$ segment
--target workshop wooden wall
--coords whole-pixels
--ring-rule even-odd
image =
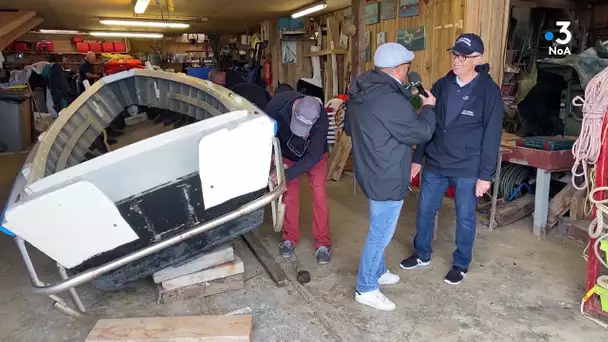
[[[484,58],[486,62],[490,64],[490,73],[495,81],[499,84],[502,82],[506,52],[506,43],[508,27],[510,15],[510,0],[465,0],[465,7],[464,30],[467,32],[473,32],[479,34],[483,40],[485,45],[485,50]]]
[[[377,33],[386,31],[386,41],[397,41],[397,29],[411,28],[423,25],[425,29],[426,39],[426,49],[415,52],[416,59],[413,64],[413,70],[421,74],[424,84],[430,84],[446,74],[451,68],[450,54],[446,51],[460,34],[467,32],[477,33],[482,37],[486,49],[484,60],[490,64],[492,77],[500,84],[504,67],[504,59],[506,48],[506,41],[509,17],[510,0],[420,0],[420,16],[404,18],[399,18],[388,20],[380,20],[378,24],[366,25],[365,31],[370,31],[371,49],[372,60],[366,62],[366,69],[373,69],[373,53],[377,47]],[[339,11],[332,14],[341,18],[343,12]]]
[[[288,84],[295,88],[297,80],[301,78],[308,78],[312,77],[312,68],[311,59],[304,55],[310,52],[310,47],[316,42],[311,40],[297,40],[296,43],[296,62],[292,64],[283,64],[281,56],[281,42],[279,37],[278,22],[278,18],[275,20],[268,20],[261,23],[261,40],[268,40],[268,46],[266,50],[270,55],[273,84],[267,88],[271,94],[279,82]]]
[[[415,52],[416,58],[411,69],[421,74],[424,83],[429,85],[447,73],[451,67],[451,58],[447,50],[461,33],[472,32],[479,34],[484,41],[486,50],[484,58],[491,66],[490,72],[495,81],[500,84],[504,67],[504,60],[506,49],[506,40],[509,17],[510,0],[420,0],[420,16],[401,18],[397,12],[395,19],[381,20],[376,24],[366,25],[363,32],[370,31],[371,60],[366,62],[366,70],[373,69],[373,55],[377,45],[377,33],[386,31],[386,41],[396,41],[398,29],[412,28],[423,25],[425,29],[426,39],[426,48]],[[262,37],[268,36],[272,63],[273,90],[278,81],[294,86],[298,78],[312,76],[311,59],[304,56],[315,41],[302,40],[297,42],[297,62],[293,64],[281,64],[281,44],[278,38],[277,20],[270,20],[262,23]],[[344,9],[319,17],[320,22],[324,24],[326,16],[334,16],[342,23],[344,19]]]
[[[463,32],[463,27],[465,7],[465,0],[420,0],[420,12],[418,16],[403,18],[399,17],[398,8],[395,19],[381,20],[376,24],[366,25],[364,31],[370,31],[371,58],[366,63],[366,70],[373,69],[373,55],[377,47],[377,33],[386,32],[386,42],[395,42],[397,38],[397,30],[424,26],[426,38],[426,46],[425,50],[414,51],[415,59],[412,65],[412,70],[417,72],[422,76],[423,84],[430,84],[447,73],[450,69],[451,60],[447,49],[452,46],[457,36]],[[333,15],[343,20],[343,11],[337,11]]]

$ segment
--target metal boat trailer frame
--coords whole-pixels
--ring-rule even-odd
[[[278,138],[273,137],[273,166],[277,176],[277,185],[272,184],[272,179],[269,183],[270,191],[262,196],[224,215],[165,240],[136,251],[100,266],[84,271],[69,277],[65,268],[58,263],[57,266],[59,274],[63,280],[53,284],[43,282],[39,277],[28,251],[24,240],[18,236],[14,237],[31,281],[34,294],[48,295],[54,302],[54,307],[75,318],[83,317],[87,312],[86,308],[76,291],[75,287],[93,280],[101,275],[181,242],[253,212],[271,203],[274,231],[282,231],[284,210],[280,210],[282,203],[282,196],[286,189],[286,184],[280,146]],[[74,308],[57,294],[65,291],[69,292],[77,308]]]

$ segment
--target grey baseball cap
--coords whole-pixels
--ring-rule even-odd
[[[297,99],[294,104],[292,111],[292,115],[290,125],[290,129],[296,136],[305,137],[309,134],[310,130],[319,117],[321,110],[321,104],[318,99],[311,96],[304,96],[304,97]]]

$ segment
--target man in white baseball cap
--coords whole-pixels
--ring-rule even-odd
[[[430,140],[434,132],[436,121],[434,111],[435,97],[427,89],[428,97],[420,95],[422,102],[421,110],[418,114],[409,101],[409,95],[404,86],[414,54],[399,43],[389,42],[378,47],[374,56],[375,70],[369,71],[356,78],[351,85],[346,109],[345,126],[347,134],[351,136],[354,165],[356,178],[364,193],[369,198],[370,216],[370,226],[359,265],[355,298],[357,302],[382,310],[394,310],[397,306],[379,290],[379,285],[389,285],[398,283],[401,279],[387,269],[384,259],[384,250],[391,240],[399,217],[404,197],[409,193],[412,145],[425,143]]]

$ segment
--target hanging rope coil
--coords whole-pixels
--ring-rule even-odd
[[[589,164],[595,165],[599,156],[601,143],[602,125],[604,116],[608,107],[608,68],[606,68],[591,79],[585,89],[585,98],[577,96],[572,100],[572,104],[578,107],[582,107],[583,116],[580,135],[572,147],[572,151],[575,161],[572,170],[572,182],[574,187],[579,190],[586,189],[588,182],[588,175],[587,170]],[[580,185],[576,184],[575,177],[583,177],[583,181]]]

